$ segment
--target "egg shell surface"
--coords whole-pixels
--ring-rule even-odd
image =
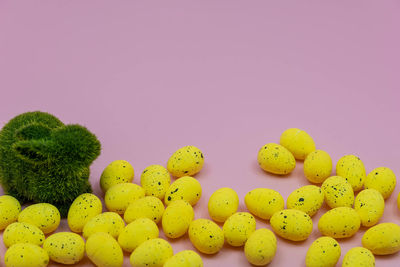
[[[313,185],[307,185],[297,189],[290,194],[287,200],[287,209],[295,209],[300,210],[306,213],[310,216],[312,216],[317,213],[317,212],[321,207],[324,201],[324,194],[321,188],[317,186]]]
[[[248,210],[254,215],[260,218],[269,220],[274,213],[284,209],[284,200],[281,194],[273,189],[263,188],[257,188],[252,190],[245,195],[245,204]]]
[[[163,231],[166,236],[170,238],[178,238],[182,236],[187,232],[191,222],[193,221],[194,216],[194,212],[192,206],[187,202],[183,200],[176,200],[171,203],[166,209],[162,217],[162,225]]]
[[[81,236],[75,233],[67,232],[59,232],[48,236],[43,245],[43,248],[47,253],[51,260],[59,263],[66,264],[75,264],[82,260],[84,256],[85,250],[85,243]]]
[[[171,182],[171,178],[169,173],[167,169],[160,165],[151,165],[146,167],[142,173],[140,183],[145,192],[146,196],[153,196],[163,200],[166,192],[169,187]]]
[[[85,247],[86,253],[88,257],[96,266],[101,267],[121,267],[123,263],[123,252],[121,248],[118,243],[111,235],[104,232],[97,232],[92,235],[87,239]]]
[[[46,267],[49,262],[49,257],[44,249],[36,245],[28,243],[18,243],[11,246],[6,252],[4,256],[5,267]]]
[[[352,236],[359,230],[361,222],[358,213],[354,209],[347,207],[338,207],[330,210],[321,216],[318,223],[318,227],[320,231],[323,235],[328,236],[335,238],[347,238]]]
[[[11,224],[7,227],[3,233],[3,242],[7,248],[15,244],[20,243],[29,243],[41,246],[45,240],[45,236],[43,232],[36,226],[28,223],[22,222],[16,222]]]
[[[304,173],[306,177],[310,182],[315,183],[320,183],[324,182],[327,178],[331,176],[332,168],[332,161],[330,155],[326,152],[322,150],[316,150],[310,153],[309,153],[307,157],[305,158],[303,167]]]
[[[179,252],[174,255],[166,261],[163,267],[178,267],[176,266],[183,267],[203,267],[203,262],[199,254],[191,250],[186,250]]]
[[[361,247],[354,247],[349,250],[345,255],[342,262],[342,266],[345,267],[375,267],[375,258],[371,251],[365,248]]]
[[[189,176],[185,176],[178,179],[171,184],[166,193],[164,201],[167,206],[168,204],[175,200],[185,200],[193,206],[198,202],[200,198],[202,193],[202,189],[200,183],[194,178]]]
[[[370,228],[365,232],[362,238],[362,245],[376,255],[387,255],[397,253],[400,249],[400,225],[393,223],[381,223]]]
[[[192,244],[201,252],[207,254],[214,254],[220,251],[224,244],[224,235],[223,231],[217,224],[210,220],[206,219],[198,219],[193,221],[190,225],[188,233],[189,233],[189,237]]]
[[[254,217],[250,213],[246,212],[237,212],[228,218],[223,225],[223,229],[225,240],[227,243],[233,246],[240,246],[244,245],[249,237],[256,229],[256,221]]]
[[[17,221],[19,213],[21,212],[21,206],[18,200],[15,198],[11,196],[7,195],[3,195],[1,196],[0,197],[0,230],[4,229],[10,224]]]
[[[253,232],[249,237],[245,244],[244,249],[245,255],[248,261],[252,264],[258,266],[262,266],[266,265],[272,261],[276,253],[277,247],[277,241],[275,236],[273,232],[266,228],[262,228]]]
[[[386,167],[378,167],[371,171],[366,177],[364,185],[365,189],[374,189],[380,192],[384,198],[385,199],[389,198],[393,191],[394,191],[396,184],[396,177],[393,171],[390,169]]]
[[[112,162],[103,170],[103,171],[100,178],[100,186],[102,190],[104,193],[112,186],[116,184],[123,183],[130,183],[133,181],[134,177],[134,170],[131,164],[128,162],[124,160],[116,160]]]
[[[84,193],[76,198],[71,205],[67,215],[67,219],[69,227],[73,232],[80,233],[83,231],[84,226],[89,220],[102,212],[102,204],[100,199],[96,195],[89,193]]]
[[[186,146],[179,149],[172,154],[167,163],[167,169],[173,176],[177,177],[190,176],[195,174],[199,172],[202,168],[204,164],[204,156],[201,150],[194,146]]]
[[[131,252],[136,249],[139,245],[148,240],[156,238],[159,236],[159,229],[154,221],[147,218],[139,218],[128,224],[122,231],[118,237],[118,242],[124,251]]]
[[[83,231],[83,236],[86,240],[93,234],[99,232],[104,232],[110,234],[112,237],[117,238],[125,226],[123,219],[117,213],[111,212],[105,212],[94,217],[84,226]]]
[[[122,183],[111,186],[105,194],[105,204],[108,210],[120,214],[124,214],[128,206],[136,200],[140,199],[145,197],[145,193],[144,189],[140,186],[132,183]]]
[[[362,226],[369,227],[373,226],[373,225],[377,224],[383,215],[385,206],[385,202],[383,197],[380,192],[374,189],[366,189],[359,192],[355,199],[354,208],[360,216]]]
[[[55,231],[58,227],[60,223],[60,213],[56,207],[48,203],[40,203],[34,204],[29,206],[22,210],[18,217],[18,222],[26,222],[32,224],[36,226],[43,231],[44,235],[45,234]]]
[[[325,201],[330,208],[343,207],[352,207],[354,203],[354,193],[351,184],[346,181],[343,177],[337,176],[331,176],[323,182],[321,188],[324,192],[324,196]]]
[[[210,197],[208,203],[208,208],[209,214],[212,219],[217,222],[225,222],[227,218],[228,218],[237,211],[239,204],[239,198],[237,193],[233,189],[229,188],[220,188],[213,193]]]
[[[161,200],[156,197],[150,196],[145,197],[137,200],[132,203],[128,207],[124,215],[124,219],[126,223],[130,223],[139,218],[148,218],[152,220],[157,224],[161,219],[164,212],[164,205]]]
[[[166,240],[159,238],[155,238],[144,242],[136,248],[133,252],[130,257],[130,262],[133,267],[162,267],[167,260],[173,256],[173,250],[170,244]]]
[[[320,237],[313,242],[309,248],[306,255],[306,267],[320,267],[322,266],[327,267],[334,267],[338,261],[340,257],[341,253],[341,249],[339,243],[334,239],[330,237]]]
[[[285,130],[282,134],[280,138],[280,144],[290,151],[296,159],[301,160],[305,159],[309,153],[313,152],[316,148],[315,143],[311,136],[306,132],[297,128],[292,128]]]
[[[282,238],[287,239],[293,241],[301,241],[307,239],[311,233],[313,227],[313,223],[310,216],[304,212],[299,210],[291,209],[285,209],[277,212],[271,217],[270,221],[273,231]]]
[[[336,174],[346,179],[350,183],[352,187],[354,192],[361,190],[364,184],[366,177],[366,173],[364,165],[360,158],[356,156],[352,155],[346,155],[339,159],[336,166]]]
[[[292,153],[284,147],[278,144],[273,143],[269,143],[260,148],[257,159],[260,167],[265,171],[271,173],[279,175],[285,175],[291,173],[296,166],[296,162],[294,157]]]

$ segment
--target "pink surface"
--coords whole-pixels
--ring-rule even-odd
[[[196,145],[204,151],[205,167],[196,177],[203,186],[203,196],[195,208],[195,218],[208,217],[207,202],[212,192],[221,187],[231,187],[237,191],[241,201],[240,210],[244,212],[244,195],[256,187],[269,187],[277,190],[286,198],[292,190],[307,184],[300,161],[293,173],[285,178],[268,175],[258,167],[256,160],[257,150],[267,142],[278,142],[281,131],[291,127],[303,128],[313,136],[318,148],[328,151],[335,162],[344,154],[356,154],[365,162],[367,172],[378,166],[388,166],[400,175],[399,77],[400,63],[399,1],[351,1],[311,2],[229,1],[64,1],[0,1],[0,124],[25,111],[40,110],[53,113],[67,123],[81,123],[96,133],[103,146],[102,154],[92,166],[91,181],[95,191],[99,196],[99,176],[108,163],[119,158],[132,162],[136,172],[135,183],[139,183],[141,171],[150,164],[166,164],[167,159],[176,149],[185,145]],[[314,231],[307,241],[295,243],[278,238],[278,251],[270,266],[303,266],[307,247],[320,235],[316,225],[325,208],[314,217]],[[201,255],[206,266],[249,266],[241,249],[226,245],[216,256]],[[386,201],[386,209],[382,222],[400,222],[400,213],[396,207],[396,197],[400,190],[398,185],[391,198]],[[362,229],[352,238],[340,241],[343,256],[352,247],[361,245]],[[376,258],[377,266],[398,266],[400,254]],[[193,248],[188,237],[171,241],[175,252]],[[257,228],[270,227],[265,221],[257,220]],[[58,231],[69,230],[65,220]],[[4,244],[0,242],[0,256],[5,254]],[[81,266],[92,266],[86,257]],[[130,266],[127,254],[124,265]]]

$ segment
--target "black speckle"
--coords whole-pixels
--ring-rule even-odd
[[[168,201],[171,201],[171,196],[168,196]]]
[[[299,202],[304,202],[304,198],[299,198]]]

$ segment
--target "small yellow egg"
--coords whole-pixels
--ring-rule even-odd
[[[322,150],[316,150],[310,153],[309,153],[305,160],[303,165],[304,173],[306,177],[310,182],[315,183],[321,183],[325,181],[331,175],[332,169],[332,161],[330,155],[326,152]]]
[[[18,243],[11,246],[6,252],[4,257],[5,267],[45,267],[49,264],[49,257],[44,249],[36,245],[28,243]]]
[[[389,198],[393,191],[394,191],[396,184],[396,177],[394,173],[391,169],[384,167],[379,167],[372,170],[367,176],[364,185],[365,189],[374,189],[380,192],[384,198],[385,199]]]
[[[96,195],[89,193],[84,193],[76,198],[69,208],[67,219],[70,228],[72,232],[81,233],[85,224],[92,218],[102,212],[102,204],[100,200]]]
[[[201,150],[194,146],[185,146],[175,151],[169,159],[167,163],[167,169],[172,175],[176,177],[191,176],[197,173],[202,169],[204,162],[204,158],[203,154]]]
[[[163,231],[166,236],[170,238],[178,238],[184,235],[187,231],[194,217],[194,212],[192,206],[187,202],[183,200],[176,200],[171,203],[166,209],[162,217],[162,223]]]
[[[245,255],[248,261],[252,264],[258,266],[262,266],[266,265],[272,261],[276,253],[277,245],[277,241],[275,236],[273,232],[267,229],[263,228],[255,231],[250,235],[245,245],[244,249]]]
[[[147,218],[140,218],[135,220],[126,226],[123,230],[118,237],[118,242],[124,251],[131,252],[136,249],[139,245],[148,240],[156,238],[159,236],[159,230],[155,222]]]
[[[17,222],[11,224],[7,227],[3,233],[3,240],[6,247],[10,247],[15,244],[20,243],[29,243],[41,246],[45,240],[45,236],[43,232],[36,226],[32,224],[21,222],[23,223]]]
[[[10,224],[17,221],[18,217],[19,214],[21,210],[21,206],[18,200],[15,198],[11,196],[7,195],[4,195],[0,196],[0,230],[4,229]]]
[[[237,211],[239,203],[239,198],[237,193],[233,189],[229,188],[220,188],[213,193],[210,197],[208,203],[208,209],[210,216],[214,221],[219,222],[225,222],[227,218],[228,218]]]
[[[198,219],[191,222],[188,233],[190,240],[193,245],[197,249],[201,252],[207,254],[214,254],[220,251],[224,244],[224,235],[223,231],[217,224],[210,220],[206,219]]]
[[[240,246],[244,245],[251,234],[255,231],[256,227],[256,221],[254,217],[250,213],[246,212],[237,212],[228,218],[225,222],[223,226],[223,230],[225,239],[227,243],[233,246]]]
[[[354,193],[351,184],[346,181],[343,177],[337,176],[331,176],[323,182],[321,187],[324,193],[325,201],[330,208],[343,207],[352,207],[354,202]]]
[[[163,267],[203,267],[203,262],[199,254],[191,250],[185,250],[178,253],[177,253],[166,261]]]
[[[300,210],[306,213],[310,216],[312,216],[317,213],[317,212],[321,207],[324,201],[324,194],[321,189],[322,188],[312,185],[308,185],[299,188],[292,192],[289,196],[287,200],[287,209],[295,209]]]
[[[193,206],[198,202],[201,196],[202,192],[201,186],[199,182],[194,178],[189,176],[185,176],[178,179],[171,184],[166,193],[164,201],[167,206],[170,203],[175,200],[184,200],[188,202]]]
[[[141,176],[141,185],[145,191],[146,196],[152,196],[156,197],[160,199],[164,199],[165,194],[168,189],[170,185],[171,180],[170,175],[167,169],[160,165],[151,165],[145,168]]]
[[[385,204],[384,199],[380,192],[374,189],[366,189],[359,192],[355,199],[354,208],[359,215],[361,220],[361,224],[366,227],[372,226],[378,223],[384,212]]]
[[[284,209],[284,200],[280,193],[274,190],[266,188],[256,188],[246,194],[245,199],[245,204],[248,210],[254,215],[260,218],[269,220],[274,213]]]
[[[334,239],[330,237],[320,237],[313,242],[309,248],[307,252],[306,259],[306,267],[318,267],[322,266],[327,267],[334,267],[338,261],[340,257],[341,253],[341,249],[339,243]]]
[[[87,240],[85,248],[86,249],[86,253],[88,257],[96,266],[101,267],[121,267],[123,263],[123,252],[117,241],[110,235],[104,232],[97,232],[90,236]]]
[[[163,267],[166,261],[173,256],[173,250],[170,244],[166,240],[159,238],[155,238],[144,242],[136,248],[133,252],[130,257],[130,262],[133,267],[140,267],[144,266],[149,267]]]
[[[145,192],[143,188],[138,185],[131,183],[121,183],[112,186],[106,193],[104,198],[106,207],[110,211],[115,212],[119,214],[124,214],[128,206],[135,201],[145,196]]]
[[[148,218],[152,220],[157,224],[161,219],[164,212],[164,206],[161,200],[155,197],[151,196],[147,196],[143,198],[138,199],[129,205],[124,215],[124,219],[126,223],[130,223],[135,220],[139,218]]]
[[[336,174],[346,179],[350,183],[352,187],[354,192],[361,190],[364,184],[366,177],[366,173],[364,165],[360,158],[353,155],[346,155],[339,159],[336,166]]]
[[[280,138],[280,144],[289,150],[293,154],[296,159],[300,160],[304,160],[307,156],[311,152],[315,151],[316,147],[314,141],[310,135],[306,132],[302,130],[295,128],[286,129],[282,134]]]
[[[41,203],[37,204],[34,204],[25,208],[26,209],[22,210],[18,217],[18,222],[24,222],[32,224],[36,226],[46,234],[55,231],[58,227],[60,223],[60,214],[58,210],[55,206],[47,203]]]
[[[284,147],[278,144],[273,143],[269,143],[260,148],[258,155],[258,161],[259,165],[264,171],[275,174],[280,175],[285,175],[291,173],[296,166],[296,162],[294,157],[291,152]]]
[[[85,243],[81,236],[75,233],[67,232],[59,232],[48,237],[43,244],[43,248],[47,253],[51,260],[59,263],[66,264],[75,264],[82,260],[84,256],[85,250]]]
[[[319,229],[322,234],[328,236],[335,238],[347,238],[352,236],[359,230],[361,222],[360,223],[360,218],[358,214],[354,209],[347,207],[337,207],[327,212],[319,219],[318,226]]]
[[[122,218],[117,213],[111,212],[104,212],[104,213],[97,215],[87,222],[83,229],[83,236],[86,240],[93,234],[99,232],[104,232],[110,234],[112,237],[117,238],[124,228],[125,224]]]
[[[371,252],[371,251],[365,248],[361,247],[354,247],[349,250],[345,255],[343,259],[342,266],[345,267],[375,267],[375,260],[374,256]]]
[[[387,255],[397,253],[400,249],[400,226],[396,224],[392,223],[381,223],[370,228],[365,232],[362,238],[362,245],[376,255]]]
[[[128,162],[124,160],[117,160],[112,162],[103,170],[103,171],[100,178],[100,186],[102,190],[104,193],[112,186],[116,184],[123,183],[130,183],[133,181],[134,177],[134,170],[131,164]]]
[[[270,220],[271,225],[274,232],[278,235],[285,239],[293,241],[299,241],[306,240],[312,232],[313,224],[310,216],[304,212],[299,210],[291,209],[287,209],[274,213]]]

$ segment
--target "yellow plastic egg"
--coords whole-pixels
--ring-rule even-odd
[[[100,178],[100,186],[102,190],[104,193],[112,186],[116,184],[123,183],[130,183],[133,181],[134,177],[134,170],[131,164],[128,162],[124,160],[117,160],[112,162],[103,170],[103,171]]]
[[[300,160],[304,160],[307,156],[311,152],[315,151],[316,147],[314,141],[310,135],[306,132],[302,130],[295,128],[286,129],[282,134],[280,138],[280,144],[289,150],[293,154],[296,159]]]
[[[152,196],[156,197],[160,199],[164,199],[165,194],[168,189],[170,185],[171,180],[170,175],[167,169],[160,165],[151,165],[145,168],[141,176],[141,185],[145,191],[146,196]]]
[[[237,211],[239,203],[239,198],[237,194],[233,189],[229,188],[220,188],[213,193],[210,197],[208,203],[208,209],[210,216],[214,221],[219,222],[225,222],[227,218],[228,218]]]
[[[187,231],[194,217],[194,212],[192,206],[187,202],[183,200],[177,200],[168,205],[162,217],[162,223],[163,231],[166,236],[170,238],[178,238],[184,235]]]
[[[361,224],[366,227],[372,226],[378,223],[381,217],[383,216],[385,204],[384,199],[380,192],[374,189],[366,189],[359,192],[355,199],[354,208],[359,215],[361,220]]]
[[[102,204],[100,200],[96,195],[89,193],[84,193],[76,198],[69,208],[67,219],[70,228],[72,232],[81,233],[85,224],[92,218],[102,212]]]
[[[257,266],[262,266],[266,265],[272,261],[276,253],[277,245],[277,241],[275,236],[273,232],[267,229],[263,228],[255,231],[250,235],[244,247],[245,256],[250,263]]]
[[[45,240],[45,236],[43,232],[36,226],[28,223],[21,222],[16,222],[11,224],[7,227],[3,233],[3,239],[4,243],[7,248],[17,243],[29,243],[41,246]]]
[[[191,222],[188,233],[190,240],[193,245],[197,249],[201,252],[207,254],[214,254],[219,252],[223,246],[224,242],[224,235],[223,231],[217,224],[210,220],[206,219],[198,219]]]
[[[371,251],[365,248],[361,247],[354,247],[349,250],[345,255],[343,259],[342,266],[345,267],[375,267],[375,260],[374,256]]]
[[[330,155],[326,152],[322,150],[316,150],[310,153],[309,153],[307,157],[305,158],[303,167],[305,176],[310,182],[315,183],[321,183],[325,181],[331,175],[332,169],[332,161]]]
[[[245,204],[248,210],[254,215],[260,218],[269,220],[274,213],[284,209],[284,200],[280,193],[274,190],[266,188],[256,188],[246,194],[245,199]]]
[[[60,223],[60,214],[57,208],[51,204],[45,203],[41,203],[37,204],[34,204],[25,208],[26,209],[22,210],[18,217],[18,222],[26,222],[32,224],[36,226],[43,231],[44,235],[45,234],[55,231],[58,227]]]
[[[270,221],[272,228],[275,233],[283,238],[293,241],[301,241],[307,239],[311,233],[313,227],[313,223],[310,216],[304,212],[299,210],[291,209],[287,209],[275,213],[271,218]]]
[[[364,184],[366,177],[366,173],[364,165],[360,158],[353,155],[346,155],[339,159],[336,166],[336,174],[346,179],[350,183],[352,187],[354,192],[361,190]]]
[[[124,214],[128,206],[135,201],[145,196],[145,192],[143,188],[138,185],[131,183],[121,183],[112,186],[106,193],[104,198],[106,207],[110,211],[115,212],[119,214]]]
[[[337,176],[332,176],[325,180],[321,187],[324,193],[325,201],[330,208],[343,207],[352,207],[354,202],[354,193],[351,184],[346,181],[343,177]]]
[[[167,169],[173,176],[178,177],[189,176],[193,175],[197,173],[202,169],[204,162],[204,158],[203,154],[201,150],[194,146],[185,146],[175,151],[169,159],[167,163]]]
[[[320,237],[313,242],[309,248],[306,255],[306,267],[318,267],[322,266],[327,267],[334,267],[338,261],[340,257],[341,253],[341,249],[339,243],[334,239],[330,237]]]
[[[170,185],[165,195],[165,199],[164,200],[167,206],[168,204],[175,200],[184,200],[188,202],[193,206],[198,202],[201,196],[202,192],[201,186],[199,182],[194,178],[189,176],[185,176],[178,179]]]
[[[394,223],[381,223],[370,228],[365,232],[362,238],[362,245],[376,255],[387,255],[397,253],[400,249],[400,226]]]
[[[0,230],[4,229],[10,224],[17,221],[18,217],[19,214],[21,210],[21,206],[18,200],[15,198],[11,196],[7,195],[4,195],[0,196]]]
[[[49,257],[44,249],[36,245],[28,243],[18,243],[11,246],[6,252],[4,256],[5,267],[46,267],[49,262]]]
[[[81,236],[75,233],[67,232],[61,232],[50,235],[43,244],[43,248],[47,253],[51,260],[59,263],[66,264],[75,264],[82,260],[84,256],[85,250],[85,243]]]
[[[185,250],[178,253],[177,253],[166,261],[163,267],[203,267],[203,262],[199,254],[191,250]]]
[[[104,232],[97,232],[90,236],[87,240],[85,248],[86,249],[86,253],[88,257],[96,266],[101,267],[121,267],[123,263],[123,252],[117,241],[110,235]]]
[[[99,232],[104,232],[110,234],[112,237],[117,238],[124,228],[125,224],[122,218],[117,213],[111,212],[104,212],[104,213],[97,215],[87,222],[83,229],[83,236],[86,240],[93,234]]]
[[[240,246],[244,245],[251,234],[255,231],[256,227],[256,221],[254,217],[250,213],[246,212],[237,212],[228,218],[225,222],[223,226],[223,230],[225,239],[227,243],[233,246]]]
[[[306,213],[310,216],[313,216],[321,207],[324,201],[324,194],[320,188],[316,186],[312,185],[308,185],[299,188],[292,192],[289,196],[287,200],[287,209],[295,209],[300,210]]]
[[[151,196],[147,196],[143,198],[138,199],[129,205],[124,215],[124,219],[126,223],[130,223],[136,219],[141,218],[148,218],[152,220],[157,224],[161,219],[164,212],[164,206],[161,200],[155,197]]]
[[[136,248],[133,252],[130,257],[130,262],[133,267],[140,267],[144,266],[149,267],[163,267],[166,261],[173,256],[173,250],[171,246],[168,242],[163,239],[159,238],[155,238],[144,242]]]
[[[260,148],[258,155],[258,161],[259,165],[264,171],[275,174],[280,175],[285,175],[291,173],[296,166],[296,162],[294,157],[291,152],[284,147],[278,144],[273,143],[269,143]]]
[[[126,226],[122,231],[118,237],[118,242],[124,251],[131,252],[136,249],[139,245],[148,240],[156,238],[159,236],[159,230],[157,226],[154,221],[147,218],[140,218],[135,220]]]
[[[365,189],[374,189],[378,191],[382,194],[383,198],[385,199],[389,198],[393,191],[394,191],[396,184],[396,177],[393,171],[390,169],[386,167],[378,167],[371,171],[366,177],[364,185]]]
[[[361,222],[360,223],[360,218],[358,214],[354,209],[347,207],[337,207],[327,212],[319,219],[318,226],[319,229],[322,234],[328,236],[335,238],[347,238],[352,236],[359,230]]]

